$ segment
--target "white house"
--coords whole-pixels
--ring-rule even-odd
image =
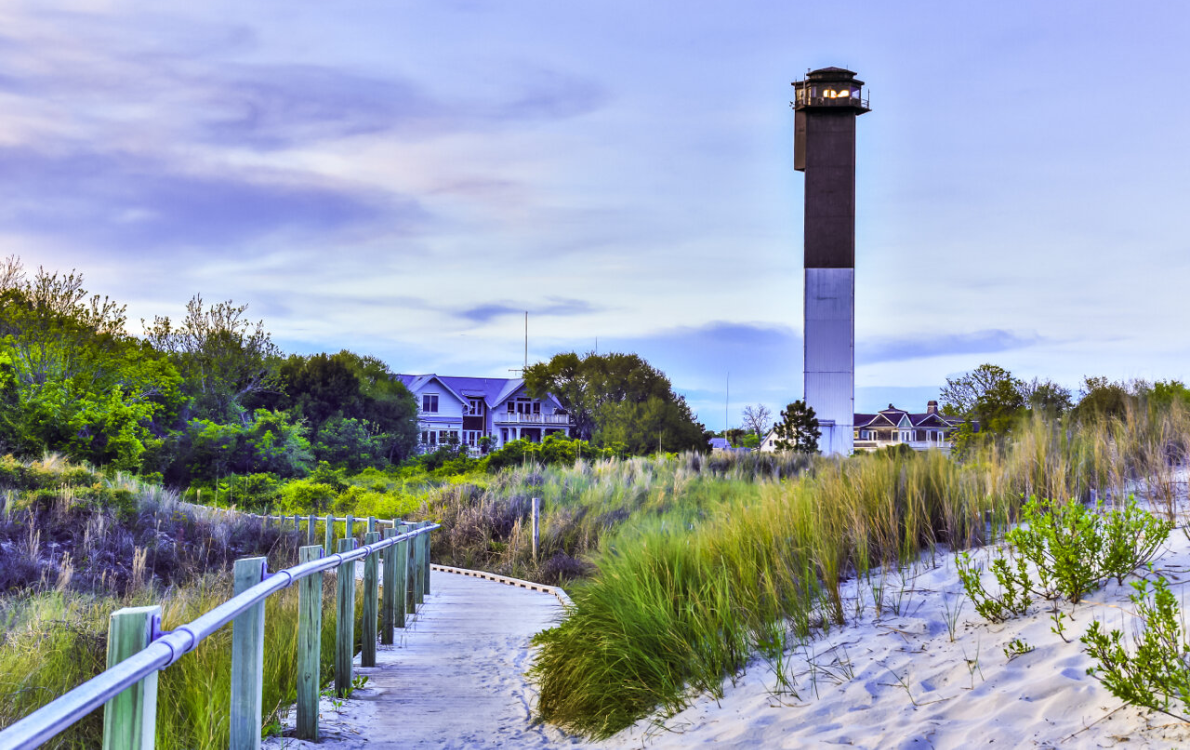
[[[478,448],[480,437],[493,437],[492,448],[499,448],[512,440],[523,439],[539,443],[546,435],[557,432],[567,434],[571,425],[570,417],[555,398],[532,399],[528,396],[522,379],[456,377],[431,374],[416,375],[400,374],[394,376],[412,392],[419,406],[420,445],[422,450],[432,450],[439,445],[456,441],[474,448]]]
[[[964,420],[960,417],[942,414],[939,410],[937,402],[930,400],[925,413],[909,413],[890,404],[888,408],[873,414],[854,414],[854,451],[870,451],[895,445],[904,444],[918,451],[933,449],[949,451],[951,447],[951,436]],[[775,431],[770,431],[761,442],[760,451],[775,451]],[[973,423],[974,428],[978,432],[978,423]]]
[[[913,414],[897,408],[890,404],[888,408],[875,414],[854,414],[854,445],[856,451],[865,450],[869,451],[894,445],[905,444],[918,451],[933,449],[950,450],[952,435],[964,420],[960,417],[942,414],[938,409],[937,401],[930,400],[926,412]]]

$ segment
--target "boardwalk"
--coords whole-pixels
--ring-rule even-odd
[[[531,689],[523,676],[530,663],[529,642],[533,634],[558,621],[562,608],[554,596],[479,579],[433,571],[430,593],[421,612],[405,632],[398,631],[398,644],[378,647],[377,667],[356,670],[369,678],[366,685],[337,707],[327,697],[322,699],[321,720],[322,742],[315,744],[285,738],[266,740],[265,748],[444,748],[547,748],[584,746],[551,728],[530,725]]]

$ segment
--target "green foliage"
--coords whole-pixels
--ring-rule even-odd
[[[1011,662],[1014,658],[1030,653],[1036,648],[1019,637],[1012,639],[1003,650],[1005,654],[1007,661]]]
[[[819,425],[814,410],[803,401],[799,400],[788,405],[781,413],[781,419],[773,426],[776,436],[775,445],[779,450],[794,451],[802,453],[816,453],[818,449],[818,441],[821,436]]]
[[[1180,700],[1185,713],[1190,715],[1190,664],[1187,659],[1190,645],[1182,628],[1177,600],[1163,577],[1153,581],[1141,580],[1131,583],[1137,592],[1130,596],[1140,621],[1144,623],[1144,630],[1133,637],[1133,648],[1130,654],[1124,643],[1124,635],[1118,628],[1105,633],[1099,621],[1094,622],[1081,640],[1097,665],[1088,669],[1088,674],[1098,677],[1112,694],[1129,703],[1170,714],[1174,700]],[[1171,714],[1184,721],[1190,720],[1184,715]]]
[[[1123,382],[1114,382],[1105,377],[1086,377],[1081,388],[1081,398],[1074,410],[1074,415],[1079,421],[1088,422],[1099,421],[1114,418],[1118,419],[1124,417],[1132,400],[1127,387]]]
[[[531,464],[558,466],[571,466],[579,459],[598,460],[626,456],[629,451],[623,443],[614,443],[602,448],[592,446],[585,441],[570,438],[559,431],[546,436],[540,444],[524,440],[509,441],[504,447],[488,454],[486,467],[489,472],[498,472],[508,468]]]
[[[1077,501],[1038,500],[1033,498],[1021,508],[1020,524],[1008,532],[1005,539],[1022,554],[1036,565],[1044,595],[1049,599],[1060,595],[1075,603],[1081,600],[1082,596],[1098,587],[1101,576],[1101,560],[1105,541],[1101,532],[1101,516]]]
[[[1031,410],[1051,419],[1058,417],[1070,410],[1073,405],[1071,391],[1063,386],[1050,380],[1041,380],[1035,377],[1030,383],[1024,384],[1021,392],[1027,406]]]
[[[176,325],[167,317],[155,317],[151,326],[143,323],[146,341],[158,351],[167,353],[183,377],[184,389],[196,414],[209,419],[227,421],[237,419],[243,409],[242,402],[251,394],[276,388],[279,351],[264,328],[263,321],[252,323],[243,317],[248,307],[228,301],[205,307],[201,295],[195,295],[187,305],[185,317]]]
[[[414,398],[401,382],[395,380],[383,361],[344,350],[334,355],[320,354],[306,356],[292,355],[281,364],[279,370],[279,386],[276,392],[255,394],[247,403],[275,410],[284,410],[307,421],[315,435],[314,450],[318,459],[345,465],[354,470],[403,460],[412,454],[417,438],[417,406]]]
[[[961,552],[956,559],[957,572],[966,592],[978,614],[992,622],[1000,623],[1025,613],[1033,601],[1029,595],[1030,585],[1026,562],[1023,558],[1017,558],[1015,566],[1011,566],[1006,558],[998,555],[993,558],[991,568],[1000,586],[1001,594],[990,595],[983,586],[981,578],[982,567],[972,564],[968,552]]]
[[[524,373],[526,389],[533,398],[543,398],[550,394],[570,413],[576,437],[603,447],[620,442],[634,455],[658,451],[705,450],[707,440],[704,426],[698,423],[683,396],[675,394],[666,376],[637,355],[615,353],[604,355],[589,353],[581,357],[572,352],[555,355],[549,362],[531,365]]]
[[[1076,501],[1061,502],[1032,499],[1022,507],[1019,525],[1006,534],[1007,541],[1036,566],[1043,593],[1047,598],[1061,596],[1077,604],[1086,593],[1098,588],[1106,577],[1114,577],[1119,582],[1149,560],[1168,537],[1172,524],[1139,508],[1131,497],[1123,509],[1112,509],[1104,515],[1100,506],[1090,509]]]

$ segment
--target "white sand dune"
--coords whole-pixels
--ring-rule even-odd
[[[1069,747],[1190,747],[1190,726],[1165,715],[1126,706],[1085,671],[1094,664],[1077,640],[1096,618],[1129,634],[1136,625],[1128,582],[1121,587],[1113,581],[1076,607],[1064,602],[1059,606],[1067,615],[1066,642],[1051,631],[1050,603],[1038,600],[1022,618],[994,626],[975,613],[956,575],[954,554],[938,553],[901,574],[888,573],[883,581],[847,582],[848,624],[785,653],[783,665],[756,659],[744,676],[725,682],[722,700],[702,695],[678,715],[641,722],[599,747],[685,748],[695,746],[781,748],[853,746],[866,748]],[[1174,530],[1153,571],[1165,576],[1187,610],[1185,583],[1190,582],[1190,542],[1181,528]],[[1035,649],[1010,660],[1003,650],[1018,637]],[[990,592],[998,591],[994,578],[987,572],[983,583]],[[877,611],[875,584],[883,584],[882,607]],[[986,562],[990,548],[973,553],[973,559]],[[775,667],[779,666],[789,687],[781,689]]]

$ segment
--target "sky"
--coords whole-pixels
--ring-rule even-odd
[[[394,372],[506,377],[522,365],[527,310],[530,363],[563,351],[636,352],[665,372],[710,429],[739,425],[744,405],[763,403],[774,412],[802,395],[802,174],[792,170],[792,82],[813,67],[846,66],[867,84],[872,110],[857,121],[856,410],[896,405],[919,411],[948,379],[990,361],[1025,379],[1050,378],[1076,390],[1084,376],[1186,380],[1190,366],[1186,283],[1190,278],[1190,214],[1186,191],[1190,5],[1170,2],[697,2],[401,0],[179,2],[6,0],[0,3],[0,256],[18,255],[28,268],[83,272],[89,289],[126,303],[133,332],[156,315],[181,316],[190,297],[247,304],[286,352],[353,351],[381,357]]]

